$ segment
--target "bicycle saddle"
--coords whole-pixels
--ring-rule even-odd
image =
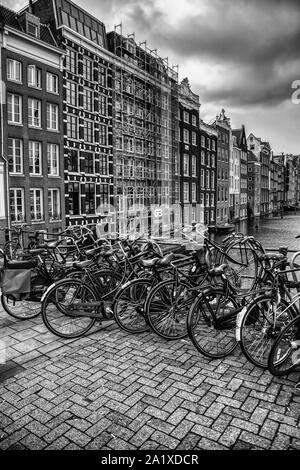
[[[74,262],[72,266],[74,267],[72,268],[79,269],[83,269],[87,267],[93,263],[93,261],[91,260],[87,260],[79,262]]]
[[[161,259],[157,257],[149,260],[140,260],[139,262],[142,267],[149,268],[153,267],[157,264],[156,263]]]
[[[169,265],[174,258],[176,256],[172,253],[169,253],[169,254],[165,256],[157,262],[157,265],[161,266],[165,266]]]
[[[98,253],[102,250],[104,249],[101,247],[98,247],[88,250],[85,251],[86,255],[89,257],[93,256]]]
[[[213,277],[218,276],[219,276],[223,275],[228,267],[226,264],[223,264],[221,265],[209,270],[209,275]]]

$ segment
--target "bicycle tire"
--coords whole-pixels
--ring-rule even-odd
[[[240,346],[243,353],[251,363],[258,367],[266,369],[268,366],[268,359],[272,345],[284,326],[296,316],[296,311],[285,299],[281,298],[279,306],[275,306],[270,297],[263,295],[251,302],[240,324]],[[276,308],[276,324],[273,323],[274,307]]]
[[[21,245],[17,238],[16,240],[12,240],[5,243],[3,250],[6,258],[9,260],[18,260],[22,259],[24,250],[23,250]]]
[[[136,279],[124,285],[118,292],[114,300],[113,311],[115,320],[119,327],[129,333],[142,333],[149,330],[149,326],[146,319],[144,311],[144,305],[150,289],[153,284],[153,280],[149,279]]]
[[[150,291],[145,304],[145,314],[151,328],[158,336],[168,340],[174,340],[186,338],[187,332],[186,320],[188,311],[194,298],[191,294],[191,285],[181,280],[178,281],[176,290],[174,285],[176,281],[169,279],[159,283]]]
[[[40,302],[35,302],[24,299],[18,300],[14,299],[12,296],[1,294],[1,303],[3,308],[7,314],[17,319],[25,320],[34,318],[38,316],[41,312],[41,306]]]
[[[116,272],[111,269],[100,269],[91,273],[91,278],[93,285],[93,290],[96,292],[98,299],[105,297],[105,301],[112,303],[118,291],[121,286],[121,284],[123,277],[122,275]]]
[[[270,373],[275,376],[283,376],[296,371],[300,364],[300,345],[297,349],[293,347],[291,343],[296,340],[300,341],[300,315],[291,321],[282,331],[272,346],[268,359],[268,368]]]
[[[218,359],[226,357],[234,351],[238,345],[235,334],[236,316],[239,306],[237,302],[221,288],[208,288],[201,293],[196,299],[190,309],[187,321],[187,328],[189,337],[196,348],[201,354],[211,359]],[[225,319],[225,314],[228,319],[226,327],[224,322],[224,330],[217,326],[217,320],[221,326],[220,320]],[[229,317],[232,312],[232,319]]]
[[[59,337],[68,339],[80,337],[87,333],[95,323],[96,319],[88,316],[88,310],[86,316],[70,316],[66,311],[73,301],[79,300],[79,302],[88,301],[95,302],[98,300],[96,294],[92,288],[85,284],[81,280],[75,279],[63,279],[50,286],[43,299],[42,304],[42,318],[47,328],[54,334]],[[99,307],[90,307],[90,313],[92,313]],[[67,302],[69,296],[69,305]]]
[[[227,264],[228,268],[226,275],[231,285],[239,292],[244,293],[249,292],[255,288],[259,266],[258,259],[258,253],[259,245],[255,246],[251,240],[241,238],[232,241],[224,249],[225,254],[222,260],[223,263]],[[238,263],[236,264],[226,257],[228,256]]]

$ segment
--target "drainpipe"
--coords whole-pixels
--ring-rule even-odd
[[[6,179],[6,205],[7,221],[8,229],[11,229],[10,215],[9,200],[9,180],[8,165],[8,161],[4,155],[4,128],[3,105],[5,89],[2,74],[2,51],[4,40],[4,30],[3,25],[0,25],[1,30],[0,57],[0,79],[1,93],[0,98],[1,98],[0,102],[1,112],[1,156],[4,163]]]

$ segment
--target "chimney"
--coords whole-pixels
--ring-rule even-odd
[[[29,13],[33,14],[33,0],[29,0],[29,8],[28,9]]]

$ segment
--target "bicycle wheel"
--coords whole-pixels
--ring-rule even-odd
[[[97,294],[98,298],[102,298],[107,302],[112,303],[118,291],[121,286],[122,276],[114,271],[110,269],[103,269],[96,271],[91,274],[91,278],[93,285],[94,290]]]
[[[238,303],[232,298],[222,289],[209,288],[199,295],[191,307],[188,315],[187,324],[188,333],[191,340],[198,351],[205,356],[212,359],[217,359],[225,357],[232,353],[237,346],[236,336],[235,335],[236,317],[238,309]]]
[[[291,321],[281,332],[274,343],[271,349],[268,360],[268,368],[271,374],[275,376],[281,376],[286,375],[294,371],[299,370],[300,364],[300,315]]]
[[[41,311],[41,305],[39,301],[30,301],[25,299],[17,300],[13,297],[9,295],[1,294],[1,303],[6,313],[13,317],[17,319],[21,319],[25,320],[37,317]]]
[[[42,303],[42,318],[47,328],[56,335],[63,338],[76,338],[81,336],[88,332],[95,323],[95,319],[87,315],[97,312],[98,307],[94,306],[88,306],[88,302],[96,302],[97,298],[96,294],[88,285],[77,279],[64,279],[56,283],[47,291]],[[83,306],[76,308],[76,304],[87,304]]]
[[[237,291],[245,293],[250,291],[254,288],[256,281],[258,270],[259,269],[258,258],[259,254],[263,254],[263,250],[259,243],[254,245],[251,240],[246,240],[242,238],[233,241],[224,250],[226,255],[236,262],[236,264],[225,256],[222,261],[228,265],[228,269],[226,274],[231,284]]]
[[[284,327],[296,316],[295,308],[282,298],[278,304],[268,296],[262,296],[251,303],[242,319],[240,326],[240,342],[241,350],[250,362],[255,365],[262,368],[267,368],[268,364],[268,359],[272,345]]]
[[[122,329],[130,333],[141,333],[146,331],[149,329],[144,312],[144,305],[149,292],[154,282],[150,279],[136,279],[121,288],[115,298],[113,308],[114,316],[117,323]]]
[[[12,260],[19,260],[23,258],[23,250],[21,245],[17,238],[12,240],[5,243],[3,251],[7,259]]]
[[[174,340],[183,338],[187,336],[186,318],[190,307],[193,301],[194,297],[191,291],[191,286],[187,283],[183,281],[174,282],[176,281],[171,279],[161,282],[150,291],[145,304],[145,314],[151,328],[155,333],[165,339]]]

